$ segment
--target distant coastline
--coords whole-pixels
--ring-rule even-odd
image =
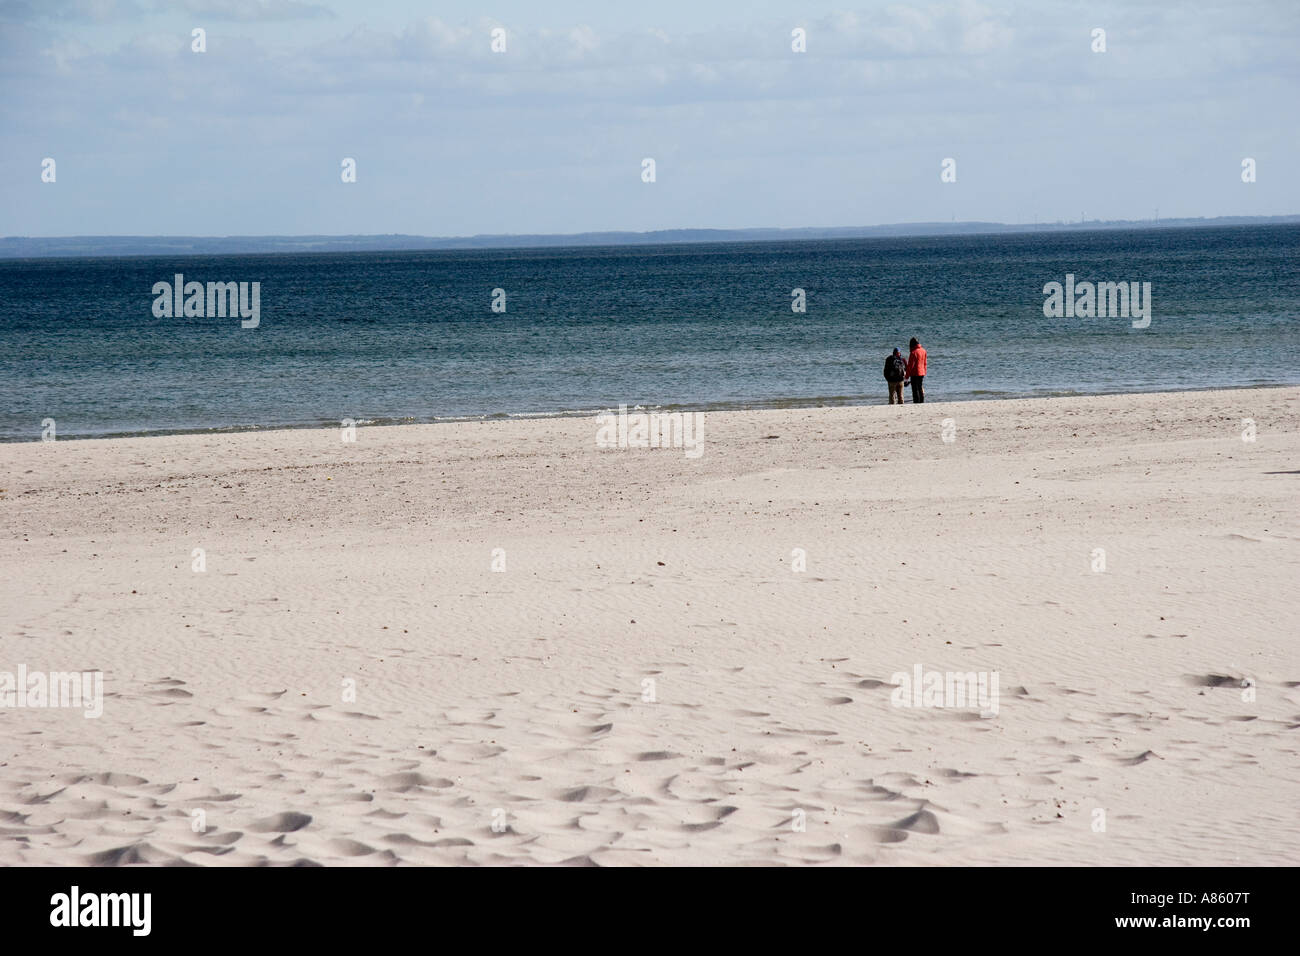
[[[223,237],[149,236],[0,237],[0,259],[318,253],[620,246],[723,242],[773,242],[809,240],[1071,232],[1078,231],[1135,230],[1255,225],[1300,224],[1300,214],[1277,216],[1237,216],[1132,220],[1109,220],[1016,224],[985,222],[939,222],[886,224],[873,226],[729,229],[680,229],[643,232],[618,231],[559,234],[482,235],[463,237],[435,237],[411,235],[287,236],[229,236]]]

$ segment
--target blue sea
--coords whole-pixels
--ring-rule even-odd
[[[1300,384],[1300,225],[1272,225],[967,236],[461,251],[0,260],[0,440],[37,440],[48,417],[62,438],[335,424],[344,419],[380,423],[590,413],[622,404],[683,410],[883,403],[887,395],[881,371],[886,353],[916,335],[929,350],[928,401]],[[1071,273],[1080,281],[1150,282],[1152,306],[1150,327],[1135,330],[1129,318],[1044,318],[1044,286]],[[152,288],[179,273],[189,282],[260,282],[259,325],[246,330],[238,317],[157,317]],[[804,289],[806,312],[791,311],[795,288]],[[493,312],[493,289],[505,290],[505,312]]]

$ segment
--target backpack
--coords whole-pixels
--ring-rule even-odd
[[[892,382],[902,381],[906,376],[906,364],[901,357],[891,355],[886,358],[884,370],[884,376],[887,381]]]

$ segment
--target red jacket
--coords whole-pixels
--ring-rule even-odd
[[[916,348],[912,349],[909,356],[907,364],[907,373],[908,377],[923,377],[926,375],[927,363],[927,354],[923,346],[918,344]]]

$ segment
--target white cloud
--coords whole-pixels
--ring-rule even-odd
[[[763,224],[804,196],[809,225],[949,217],[951,197],[961,195],[971,218],[1005,219],[1008,196],[1065,194],[1087,187],[1115,209],[1088,204],[1089,215],[1121,214],[1158,191],[1171,215],[1182,195],[1190,213],[1231,212],[1242,191],[1207,192],[1220,160],[1212,154],[1266,141],[1282,156],[1300,147],[1294,125],[1282,122],[1298,93],[1292,53],[1298,17],[1279,9],[1272,32],[1260,25],[1273,11],[1243,17],[1224,7],[1188,21],[1175,10],[1140,4],[1103,7],[1111,52],[1091,54],[1088,18],[1071,9],[956,0],[807,16],[808,53],[790,51],[792,18],[711,22],[703,12],[690,30],[629,21],[619,30],[573,20],[540,25],[468,15],[418,15],[402,26],[368,27],[359,14],[305,29],[254,19],[209,32],[207,54],[189,53],[188,30],[172,17],[145,18],[121,36],[63,16],[77,4],[57,3],[56,18],[0,29],[0,126],[6,130],[7,158],[0,157],[0,230],[40,233],[49,209],[26,199],[25,155],[68,142],[90,153],[80,166],[60,167],[60,187],[137,158],[104,187],[95,232],[169,231],[149,224],[154,193],[182,192],[192,180],[232,184],[210,206],[228,232],[294,232],[294,223],[268,219],[287,207],[321,228],[319,189],[332,188],[339,156],[358,155],[365,188],[400,198],[366,207],[367,215],[392,219],[381,231],[411,230],[421,212],[440,208],[454,218],[424,232],[477,232],[473,196],[501,196],[493,216],[528,209],[518,228],[544,231],[678,225],[707,212],[732,225]],[[649,154],[662,161],[656,193],[624,193],[628,164]],[[1297,186],[1279,176],[1258,183],[1276,213],[1297,211]],[[937,161],[959,156],[960,189],[939,192]],[[488,31],[498,23],[508,29],[509,53],[492,54]],[[229,0],[220,9],[249,16],[248,0]],[[289,8],[257,2],[259,17]]]
[[[181,5],[191,15],[215,21],[257,22],[325,18],[333,18],[337,15],[329,7],[300,0],[183,0]]]

